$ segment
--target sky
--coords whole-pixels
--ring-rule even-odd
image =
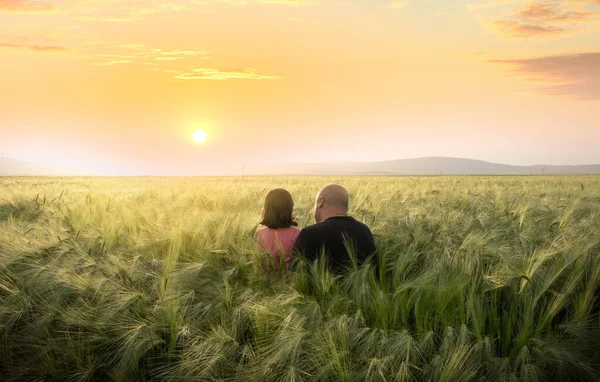
[[[183,0],[0,0],[0,156],[72,168],[91,174],[138,175],[189,175],[241,173],[246,165],[293,162],[372,161],[433,156],[463,157],[510,164],[598,164],[600,155],[600,0],[402,0]],[[205,130],[209,139],[200,145],[191,138],[196,130]]]

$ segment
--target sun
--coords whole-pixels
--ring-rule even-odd
[[[196,143],[204,143],[206,140],[207,139],[207,135],[205,131],[201,130],[196,130],[193,135],[193,138]]]

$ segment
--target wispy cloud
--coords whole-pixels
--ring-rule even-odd
[[[492,22],[492,25],[496,27],[500,32],[511,37],[524,38],[538,36],[542,36],[553,35],[567,32],[567,30],[563,28],[549,25],[549,26],[522,23],[517,21],[504,21],[500,20]]]
[[[259,74],[257,70],[248,68],[244,69],[227,69],[205,68],[198,68],[190,72],[181,73],[173,78],[184,80],[232,80],[236,79],[257,80],[272,80],[282,78],[278,76]]]
[[[0,11],[11,12],[23,13],[36,12],[51,12],[55,10],[55,7],[50,4],[42,2],[35,1],[21,0],[0,0]]]
[[[600,53],[584,53],[571,55],[551,56],[528,59],[504,60],[491,60],[490,63],[510,65],[516,75],[523,77],[528,80],[538,82],[534,89],[540,93],[582,100],[600,100]]]
[[[48,53],[65,52],[66,48],[58,46],[31,45],[22,44],[0,43],[0,49],[26,50],[34,51],[35,52]]]
[[[114,59],[116,60],[111,60],[101,63],[96,64],[96,65],[101,66],[108,66],[117,65],[128,64],[132,63],[132,60],[122,59]]]
[[[138,17],[129,17],[107,16],[89,16],[83,15],[81,16],[74,16],[73,19],[80,21],[95,21],[99,22],[120,23],[126,23],[138,21],[141,19]]]
[[[154,51],[161,55],[166,56],[205,56],[209,53],[205,51],[191,50],[182,50],[166,51],[159,49],[154,50]]]
[[[561,35],[586,30],[579,24],[596,19],[592,7],[588,7],[595,2],[600,3],[600,0],[536,0],[525,3],[515,0],[491,0],[486,3],[480,4],[471,4],[467,6],[470,11],[475,13],[483,24],[490,25],[500,33],[511,38],[526,38]]]
[[[151,58],[155,58],[174,57],[178,58],[193,57],[197,57],[208,58],[210,52],[202,50],[190,49],[180,49],[170,50],[148,46],[143,44],[133,43],[118,42],[114,43],[101,43],[107,45],[115,45],[122,49],[137,51],[140,55]]]
[[[208,51],[188,48],[182,49],[165,49],[132,42],[116,41],[95,41],[85,44],[91,52],[82,53],[80,57],[87,60],[91,60],[94,65],[106,65],[132,63],[136,62],[154,66],[167,65],[171,62],[178,61],[186,61],[186,67],[200,66],[198,61],[210,58]],[[150,61],[155,61],[155,63],[150,63]]]
[[[154,60],[159,61],[171,61],[182,60],[188,58],[199,57],[204,58],[208,58],[208,52],[199,50],[165,50],[158,48],[150,48],[145,50],[146,57],[154,57]]]
[[[524,7],[517,11],[517,16],[522,19],[525,19],[541,21],[564,22],[571,22],[580,21],[590,17],[594,14],[584,9],[578,10],[561,9],[561,4],[552,2],[533,2],[524,6]]]
[[[518,16],[525,18],[546,18],[554,15],[556,11],[550,10],[551,4],[547,3],[537,3],[533,2],[535,3],[530,3],[526,5],[522,9],[518,11]]]

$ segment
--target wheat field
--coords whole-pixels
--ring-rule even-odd
[[[597,381],[600,377],[600,176],[531,177],[280,177],[162,178],[0,178],[0,376],[2,380],[119,381],[157,380],[240,381]],[[256,249],[257,223],[266,191],[281,186],[292,192],[300,227],[312,224],[312,206],[316,192],[331,181],[346,185],[351,195],[351,214],[371,227],[376,239],[378,268],[367,265],[350,270],[341,280],[329,274],[320,262],[305,264],[271,281],[263,278],[258,268],[262,255]]]

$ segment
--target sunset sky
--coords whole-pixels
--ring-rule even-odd
[[[369,161],[430,156],[463,157],[512,164],[600,164],[600,0],[524,1],[502,0],[391,0],[199,0],[177,1],[149,0],[0,0],[0,156],[81,169],[92,174],[145,174],[190,175],[240,172],[245,164],[286,162]],[[204,144],[195,143],[191,135],[200,128],[209,136]]]

